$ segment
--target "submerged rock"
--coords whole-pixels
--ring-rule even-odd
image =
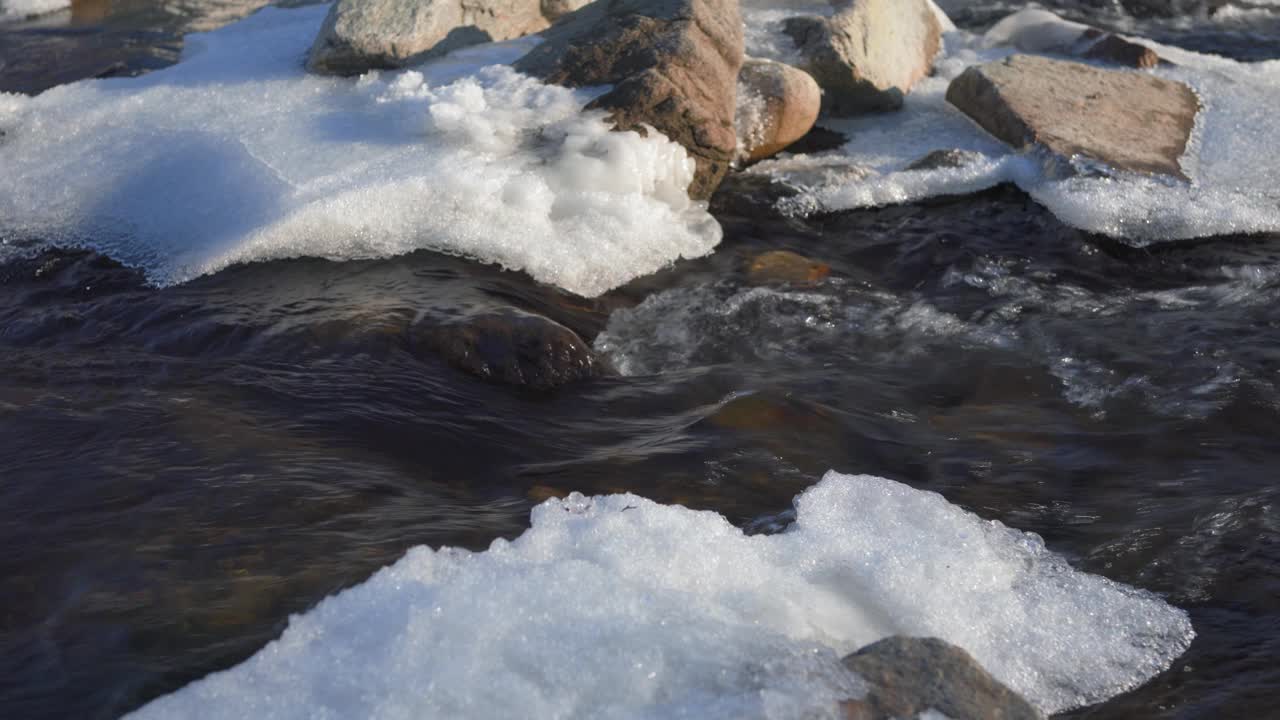
[[[747,279],[753,285],[791,284],[798,285],[810,285],[815,284],[828,276],[831,270],[828,264],[813,260],[794,252],[785,250],[776,250],[762,253],[754,257],[747,265]]]
[[[351,76],[372,69],[401,67],[469,45],[514,38],[541,31],[549,25],[548,11],[553,17],[582,4],[581,0],[451,0],[338,0],[331,7],[308,55],[307,66],[311,72]]]
[[[771,157],[807,135],[817,119],[821,104],[821,92],[817,84],[808,73],[785,64],[770,60],[749,58],[743,64],[738,80],[736,123],[741,153],[748,162]]]
[[[806,60],[805,69],[812,74],[824,91],[823,110],[834,115],[849,115],[869,111],[892,110],[902,106],[903,98],[919,80],[929,73],[941,46],[942,25],[937,9],[927,0],[844,0],[831,18],[810,16],[791,18],[784,22],[784,28]]]
[[[1024,699],[995,679],[966,651],[939,639],[892,636],[867,646],[843,659],[843,664],[867,681],[870,688],[865,698],[843,702],[842,709],[847,720],[889,720],[893,718],[914,718],[931,710],[941,713],[952,720],[1039,720],[1044,716]]]
[[[1187,85],[1142,73],[1102,69],[1084,64],[1027,55],[1014,55],[1002,60],[968,68],[949,87],[945,98],[996,137],[1019,149],[1037,144],[1064,158],[1080,154],[1123,170],[1164,174],[1187,180],[1179,161],[1184,153],[1200,106],[1197,96]]]
[[[942,169],[952,169],[964,167],[981,158],[983,154],[973,151],[952,148],[933,151],[929,153],[908,165],[905,169],[909,171],[920,171]]]
[[[512,309],[469,315],[453,321],[414,332],[411,341],[416,350],[424,350],[438,355],[455,367],[485,380],[538,389],[550,389],[570,382],[603,374],[604,365],[589,344],[568,328],[545,317]]]
[[[650,126],[684,147],[696,164],[695,177],[688,190],[694,199],[708,199],[727,172],[738,147],[733,125],[738,74],[744,59],[742,20],[737,0],[598,0],[566,16],[543,35],[544,42],[515,63],[515,69],[553,83],[569,86],[613,85],[612,89],[587,106],[607,111],[616,130],[646,132]]]

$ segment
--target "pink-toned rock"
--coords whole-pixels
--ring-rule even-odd
[[[930,72],[941,45],[942,24],[939,10],[928,0],[839,0],[835,14],[829,18],[811,16],[791,18],[784,22],[784,29],[806,60],[803,68],[812,75],[824,92],[823,110],[835,115],[850,115],[868,111],[891,110],[901,107],[904,97],[918,81]]]
[[[1187,180],[1180,164],[1200,107],[1196,94],[1186,85],[1144,73],[1104,69],[1085,64],[1029,55],[1014,55],[1002,60],[968,68],[948,87],[947,100],[996,137],[1019,149],[1038,144],[1063,157],[1082,155],[1124,170],[1165,174]]]
[[[821,108],[821,91],[812,77],[803,71],[780,62],[761,59],[747,59],[739,73],[735,122],[738,135],[739,151],[748,162],[755,161],[771,157],[806,135],[812,128]]]

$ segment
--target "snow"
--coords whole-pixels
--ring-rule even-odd
[[[624,495],[549,500],[533,510],[531,529],[513,541],[496,540],[485,553],[418,547],[368,580],[293,618],[282,636],[239,666],[208,677],[140,709],[131,718],[552,718],[773,718],[834,717],[838,700],[862,696],[866,687],[837,662],[845,654],[892,633],[941,637],[970,651],[990,672],[1047,712],[1108,698],[1153,676],[1185,650],[1193,634],[1187,615],[1148,593],[1072,569],[1036,536],[980,519],[939,496],[881,478],[831,473],[796,500],[796,522],[782,534],[747,536],[720,516]]]

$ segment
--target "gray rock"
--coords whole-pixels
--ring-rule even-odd
[[[1102,69],[1088,65],[1027,55],[1013,55],[1006,59],[968,68],[948,86],[947,100],[996,137],[1020,149],[1037,144],[1062,157],[1081,155],[1124,170],[1163,174],[1186,179],[1178,161],[1185,151],[1200,103],[1195,93],[1187,85],[1138,72]]]
[[[909,171],[918,170],[929,170],[949,168],[951,169],[963,167],[982,157],[981,153],[953,148],[933,151],[908,165],[905,169]]]
[[[738,0],[598,0],[566,16],[543,34],[544,42],[514,64],[517,70],[554,83],[569,86],[614,85],[613,89],[587,106],[607,111],[616,130],[646,132],[650,126],[684,147],[698,166],[688,194],[697,200],[709,197],[726,174],[736,152],[736,137],[733,126],[737,79],[743,60],[743,32]]]
[[[756,161],[773,156],[808,134],[817,118],[821,107],[821,92],[816,82],[806,72],[782,63],[770,60],[749,58],[743,63],[738,80],[737,105],[735,122],[739,140],[739,150],[747,161]]]
[[[486,380],[537,389],[550,389],[570,382],[604,374],[605,366],[588,343],[571,330],[545,317],[511,309],[473,314],[440,325],[413,329],[410,342],[416,351],[438,355],[454,367]]]
[[[914,718],[931,708],[954,720],[1039,720],[1044,716],[1028,702],[991,676],[966,651],[936,638],[916,638],[893,636],[867,646],[843,659],[843,664],[867,681],[870,688],[865,698],[844,702],[842,708],[848,720],[888,720],[892,718]]]
[[[309,52],[307,70],[322,74],[355,75],[372,69],[402,67],[469,45],[514,38],[540,31],[549,26],[538,0],[337,0],[332,6]]]
[[[804,67],[824,90],[823,110],[834,115],[844,116],[870,111],[892,110],[901,107],[904,97],[918,81],[929,73],[940,48],[942,26],[934,6],[927,0],[843,0],[831,18],[811,17],[789,18],[784,24],[784,29],[806,60]]]

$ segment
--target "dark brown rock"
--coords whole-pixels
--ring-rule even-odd
[[[1111,33],[1099,33],[1096,40],[1082,53],[1084,57],[1109,63],[1143,69],[1155,67],[1160,63],[1161,59],[1153,49]],[[1087,32],[1086,37],[1090,36],[1092,32]]]
[[[914,718],[931,708],[954,720],[1040,720],[1044,716],[1028,702],[991,676],[964,650],[939,639],[892,636],[867,646],[843,659],[844,665],[867,681],[870,689],[864,698],[843,703],[842,709],[847,720],[889,720],[893,718]]]
[[[796,17],[784,21],[784,29],[806,60],[804,67],[824,90],[823,111],[841,116],[871,111],[893,110],[902,106],[904,97],[918,81],[929,73],[940,47],[942,27],[935,7],[927,0],[843,0],[832,17]]]
[[[1142,73],[1101,69],[1088,65],[1027,55],[1014,55],[1003,60],[969,68],[948,87],[947,100],[996,137],[1019,149],[1038,144],[1063,157],[1082,155],[1124,170],[1164,174],[1186,179],[1178,161],[1184,152],[1200,106],[1197,95],[1186,85]]]
[[[733,126],[737,79],[744,58],[742,22],[737,0],[598,0],[566,16],[543,34],[544,42],[514,64],[517,70],[553,83],[569,86],[614,85],[613,89],[587,106],[607,111],[616,130],[646,132],[649,125],[684,147],[698,166],[688,194],[695,199],[708,199],[727,172],[736,152],[736,137]]]
[[[829,276],[831,269],[828,264],[813,260],[794,252],[785,250],[775,250],[762,253],[754,257],[747,265],[747,280],[754,285],[772,285],[776,284],[813,285]]]
[[[588,343],[571,330],[545,317],[512,309],[469,315],[440,325],[414,330],[411,341],[415,350],[436,354],[455,367],[485,380],[538,389],[550,389],[570,382],[603,374],[605,366]]]

